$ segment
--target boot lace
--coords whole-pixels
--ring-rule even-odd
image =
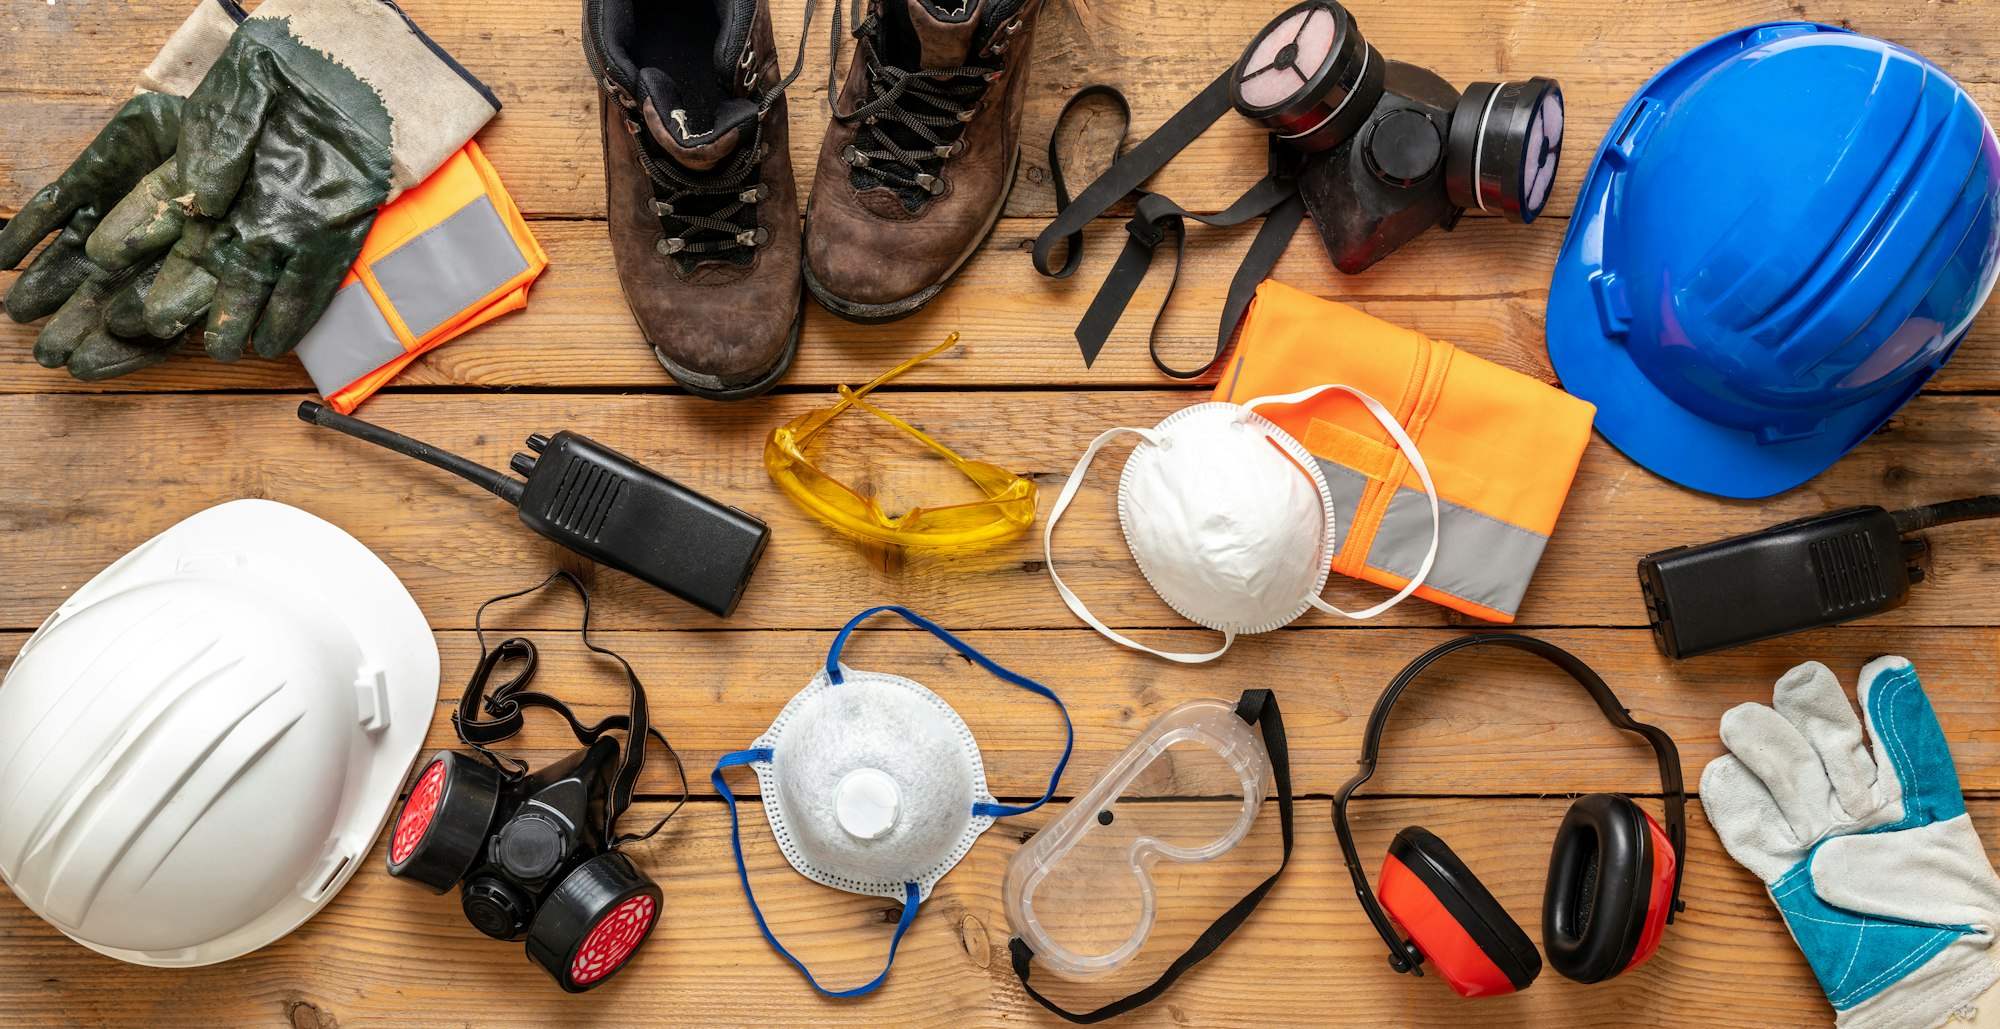
[[[770,151],[762,138],[764,116],[802,72],[817,0],[807,0],[804,27],[793,68],[777,83],[757,96],[757,114],[750,134],[723,163],[708,171],[696,171],[652,154],[652,144],[642,126],[628,118],[628,125],[640,142],[638,150],[641,165],[653,183],[652,211],[659,217],[665,236],[657,246],[662,254],[676,257],[684,264],[717,257],[748,262],[748,252],[769,242],[770,231],[759,224],[758,207],[771,193],[760,180],[761,164]],[[747,45],[737,67],[745,89],[754,84],[757,73],[755,52]]]
[[[884,62],[876,47],[867,47],[865,87],[861,105],[841,113],[834,76],[838,61],[840,2],[836,0],[828,94],[834,117],[844,122],[860,122],[855,139],[840,155],[862,181],[887,185],[917,202],[942,193],[946,187],[941,175],[944,164],[964,150],[963,134],[990,85],[1002,78],[1003,70],[972,65],[940,69],[905,69]],[[982,57],[1003,53],[1009,38],[1022,27],[1019,18],[1002,26],[982,50]],[[872,13],[852,30],[858,40],[874,35],[880,30],[880,17]]]

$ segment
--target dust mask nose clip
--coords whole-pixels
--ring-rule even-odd
[[[945,630],[902,607],[883,606],[857,614],[835,637],[823,665],[750,748],[723,756],[710,779],[731,810],[732,844],[742,886],[761,934],[820,992],[837,998],[864,995],[881,984],[920,903],[996,819],[1033,811],[1054,796],[1074,737],[1060,699],[1046,687],[997,664]],[[907,677],[852,668],[839,661],[849,637],[862,622],[881,612],[892,612],[931,634],[992,675],[1054,702],[1063,715],[1067,740],[1042,797],[1024,805],[1001,804],[989,790],[979,749],[968,727],[942,697]],[[865,985],[838,991],[826,989],[777,939],[756,903],[744,860],[735,798],[723,773],[734,766],[749,766],[757,776],[763,808],[781,852],[796,871],[817,883],[852,893],[900,901],[904,905],[882,972]]]
[[[1050,513],[1045,531],[1045,561],[1060,595],[1073,613],[1113,642],[1182,663],[1202,663],[1222,656],[1238,637],[1282,628],[1312,608],[1358,620],[1376,617],[1413,593],[1427,577],[1437,556],[1439,501],[1429,470],[1412,439],[1387,408],[1371,396],[1347,385],[1329,384],[1290,394],[1258,398],[1242,404],[1215,401],[1189,406],[1149,429],[1118,427],[1101,434],[1088,446]],[[1255,411],[1259,406],[1303,403],[1329,390],[1351,394],[1386,431],[1418,477],[1429,502],[1432,526],[1429,548],[1417,571],[1396,595],[1363,611],[1345,612],[1320,598],[1337,550],[1333,496],[1316,458],[1290,434]],[[1088,469],[1103,446],[1125,433],[1141,436],[1121,473],[1118,495],[1119,522],[1131,554],[1157,595],[1184,618],[1225,634],[1219,649],[1200,654],[1161,651],[1123,636],[1092,614],[1056,571],[1051,541],[1058,521],[1081,487]]]

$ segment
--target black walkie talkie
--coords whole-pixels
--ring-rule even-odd
[[[566,431],[526,438],[531,453],[515,453],[509,467],[526,478],[525,482],[394,432],[306,401],[297,410],[301,420],[336,430],[441,468],[479,485],[517,507],[522,521],[540,534],[572,550],[641,579],[707,611],[725,617],[733,612],[768,543],[769,529],[764,522],[733,507],[723,505],[585,436]]]

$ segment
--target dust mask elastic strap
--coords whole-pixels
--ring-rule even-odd
[[[1414,442],[1390,411],[1375,398],[1355,388],[1338,384],[1327,384],[1294,393],[1253,399],[1243,405],[1245,416],[1260,405],[1287,405],[1301,403],[1330,390],[1344,392],[1358,399],[1383,427],[1410,462],[1422,485],[1429,503],[1432,527],[1428,550],[1415,575],[1393,596],[1363,611],[1351,613],[1330,604],[1316,594],[1308,598],[1313,606],[1323,611],[1357,620],[1373,618],[1385,612],[1412,594],[1425,581],[1435,562],[1440,541],[1440,501],[1426,464]]]
[[[1326,602],[1316,594],[1307,599],[1320,610],[1357,620],[1374,618],[1408,597],[1425,581],[1435,561],[1439,543],[1439,498],[1426,464],[1411,437],[1383,404],[1360,390],[1342,384],[1327,384],[1294,393],[1253,399],[1245,403],[1238,421],[1246,419],[1258,405],[1302,403],[1332,389],[1356,397],[1385,429],[1416,471],[1430,504],[1432,523],[1430,546],[1416,574],[1397,594],[1361,612],[1348,612]],[[1085,475],[1101,448],[1121,434],[1130,433],[1158,446],[1163,436],[1154,430],[1119,427],[1102,432],[1086,449],[1068,479],[1048,517],[1044,535],[1044,556],[1051,578],[1068,608],[1089,626],[1118,644],[1180,663],[1195,664],[1208,662],[1225,654],[1237,636],[1233,629],[1223,629],[1223,646],[1209,653],[1186,653],[1158,650],[1122,635],[1094,615],[1059,576],[1053,557],[1052,542],[1057,523],[1083,484]]]

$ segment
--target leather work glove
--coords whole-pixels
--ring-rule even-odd
[[[1777,682],[1773,705],[1743,704],[1724,714],[1720,734],[1730,753],[1709,763],[1699,793],[1709,818],[1730,855],[1764,882],[1826,993],[1842,1029],[1929,1029],[1966,1010],[2000,975],[1987,952],[2000,916],[2000,886],[1969,817],[1945,738],[1911,663],[1901,657],[1881,657],[1863,667],[1858,694],[1874,754],[1864,745],[1862,727],[1832,671],[1814,661],[1795,667]]]
[[[383,0],[267,0],[244,23],[186,104],[175,160],[151,174],[106,216],[87,244],[90,259],[111,272],[137,267],[171,250],[143,302],[144,325],[154,336],[173,336],[206,316],[204,343],[213,358],[234,362],[250,344],[265,358],[289,353],[324,312],[362,246],[379,206],[420,181],[466,143],[499,109],[493,95],[426,38],[394,5]]]
[[[181,129],[184,99],[198,85],[246,13],[233,0],[203,0],[141,76],[139,88],[62,175],[38,192],[0,232],[0,270],[13,269],[43,238],[56,234],[4,299],[10,318],[22,324],[57,314],[36,338],[35,359],[46,368],[65,367],[78,379],[97,381],[160,362],[171,354],[179,337],[154,338],[146,334],[140,314],[145,292],[160,268],[157,260],[110,274],[94,264],[86,255],[86,241],[105,214],[150,173],[173,157]],[[110,317],[114,307],[123,311],[122,321]]]

